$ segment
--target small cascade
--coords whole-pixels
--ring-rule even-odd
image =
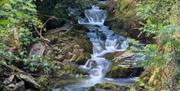
[[[106,17],[106,11],[104,10],[100,10],[99,7],[93,6],[92,5],[92,9],[89,9],[85,10],[85,17],[87,18],[79,18],[78,23],[80,24],[95,25],[103,25],[104,22]]]
[[[85,10],[85,18],[80,18],[78,22],[80,23],[78,24],[86,25],[90,32],[87,33],[87,35],[93,46],[93,54],[91,55],[91,59],[88,60],[85,65],[81,66],[81,70],[82,69],[86,70],[89,74],[90,75],[90,79],[88,79],[87,83],[84,84],[91,83],[90,85],[93,85],[101,81],[101,79],[103,79],[111,67],[111,62],[104,58],[103,56],[107,53],[109,53],[119,51],[124,51],[129,45],[129,44],[126,38],[122,36],[120,36],[108,29],[110,28],[104,25],[104,24],[106,17],[106,11],[102,10],[95,6],[92,6],[92,9],[89,9]],[[105,39],[100,38],[105,35]],[[102,34],[98,34],[98,32],[100,33]]]
[[[64,91],[87,91],[86,87],[87,88],[93,86],[98,83],[109,82],[111,82],[120,85],[127,85],[131,83],[134,83],[134,79],[136,78],[120,78],[116,79],[110,78],[105,77],[107,72],[111,69],[111,62],[104,57],[105,54],[120,51],[124,51],[129,47],[129,43],[125,37],[115,34],[114,32],[109,29],[109,27],[104,25],[104,24],[106,17],[106,11],[104,10],[99,9],[99,7],[93,6],[91,7],[93,8],[85,10],[85,18],[79,18],[78,22],[83,25],[87,27],[89,29],[89,33],[88,31],[87,36],[92,44],[93,48],[92,47],[93,52],[91,55],[91,57],[85,64],[80,66],[79,68],[83,71],[90,74],[89,75],[89,76],[79,82],[70,84],[65,87],[66,90]],[[55,89],[52,91],[61,91]],[[97,90],[100,91],[102,90]]]

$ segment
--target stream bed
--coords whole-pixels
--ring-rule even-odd
[[[108,53],[118,52],[122,52],[126,50],[129,46],[129,43],[126,37],[115,34],[114,32],[109,29],[109,27],[104,25],[105,20],[107,16],[107,12],[104,10],[98,9],[100,8],[96,6],[92,6],[92,8],[90,9],[85,10],[84,15],[85,13],[85,17],[83,18],[79,18],[78,23],[82,25],[87,27],[89,29],[89,33],[88,31],[87,36],[92,44],[93,48],[92,47],[93,53],[92,52],[91,57],[84,65],[80,65],[79,68],[80,69],[85,72],[89,74],[89,76],[85,78],[81,79],[67,79],[68,81],[70,80],[70,82],[68,84],[64,85],[53,86],[52,91],[85,91],[90,87],[94,86],[98,83],[111,83],[116,84],[122,86],[132,84],[136,81],[134,80],[138,77],[126,78],[112,78],[106,77],[106,73],[111,69],[112,65],[111,61],[105,58],[104,55]],[[95,89],[98,91],[103,91],[100,89]]]

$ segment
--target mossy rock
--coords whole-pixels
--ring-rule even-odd
[[[88,91],[96,91],[96,89],[93,85],[92,87],[88,88]]]
[[[125,86],[121,86],[111,83],[99,83],[95,85],[95,87],[109,91],[129,91],[130,89],[130,88]]]
[[[141,67],[135,67],[133,68],[125,67],[118,65],[117,66],[113,66],[109,72],[107,74],[108,77],[117,78],[123,78],[134,77],[138,76],[143,72],[143,68]]]

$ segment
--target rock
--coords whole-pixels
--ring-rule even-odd
[[[135,53],[130,52],[132,51],[127,51],[125,52],[117,52],[106,54],[105,57],[106,58],[109,60],[111,60],[114,65],[128,66],[132,68],[133,67],[141,67],[141,65],[139,65],[143,62],[141,61],[144,61],[145,57],[144,55],[139,55]]]
[[[94,86],[89,88],[88,87],[88,91],[96,91],[95,87]]]
[[[87,67],[91,68],[89,69],[96,68],[98,66],[95,60],[87,60],[89,61],[87,65]]]
[[[3,84],[8,84],[12,82],[15,76],[13,75],[10,76],[10,77],[3,82]]]
[[[15,84],[12,84],[14,83],[7,85],[9,86],[5,86],[6,90],[11,91],[25,91],[25,85],[24,81],[21,81]]]
[[[130,89],[130,88],[125,86],[121,86],[111,83],[99,83],[95,85],[95,87],[109,91],[129,91]]]
[[[30,58],[32,56],[40,56],[38,57],[42,56],[45,50],[45,47],[43,43],[39,42],[34,44],[33,45],[29,53]]]
[[[106,59],[111,60],[111,61],[115,58],[123,54],[125,52],[114,52],[112,53],[108,53],[104,55]]]
[[[104,56],[108,59],[111,60],[113,64],[111,69],[107,74],[108,77],[118,78],[122,78],[135,77],[140,75],[143,71],[143,66],[142,68],[139,64],[139,62],[135,56],[135,54],[130,51],[125,51],[127,52],[118,52],[110,53]]]
[[[134,77],[138,76],[143,72],[143,68],[141,67],[134,67],[132,68],[128,67],[124,67],[120,65],[116,65],[118,66],[113,66],[109,72],[107,74],[108,77],[117,78],[123,78]]]
[[[132,52],[128,51],[126,52],[125,52],[119,56],[116,57],[112,60],[116,62],[124,60],[130,58],[134,55]]]
[[[15,84],[15,91],[25,91],[25,85],[24,81],[21,81]]]

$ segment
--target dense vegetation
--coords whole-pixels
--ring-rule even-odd
[[[0,3],[0,90],[11,90],[8,83],[17,83],[23,80],[30,83],[34,85],[33,88],[37,89],[42,88],[47,85],[43,81],[47,81],[50,76],[59,74],[71,74],[85,74],[76,70],[72,66],[72,64],[77,63],[85,63],[81,61],[88,59],[87,58],[91,55],[87,54],[91,52],[90,48],[85,36],[86,28],[80,28],[79,32],[77,26],[72,28],[73,31],[59,35],[57,33],[57,39],[55,34],[53,38],[46,39],[47,32],[48,34],[50,29],[60,27],[66,24],[69,24],[74,27],[77,23],[77,19],[79,16],[83,16],[83,11],[91,6],[96,0],[88,1],[90,0],[1,0]],[[174,91],[178,91],[180,82],[180,25],[180,14],[180,4],[179,0],[112,0],[108,0],[107,5],[103,6],[103,8],[109,10],[108,24],[112,27],[112,30],[119,34],[134,38],[144,43],[148,44],[140,50],[135,48],[129,50],[137,51],[141,54],[147,55],[146,61],[143,64],[145,70],[140,76],[135,86],[130,89],[133,91],[161,91],[165,90]],[[53,47],[53,56],[45,55],[31,55],[30,51],[33,44],[42,42],[49,48]],[[64,49],[59,51],[53,44],[55,44],[54,41],[62,44],[59,49]],[[69,51],[77,55],[72,55],[71,58],[68,55]],[[62,43],[68,43],[68,48],[64,47]],[[59,57],[58,53],[66,56],[65,58]],[[6,82],[5,83],[6,79],[11,79],[14,81]],[[20,74],[26,75],[27,79],[23,78]],[[27,88],[31,88],[32,85],[28,86]],[[29,74],[36,78],[35,80]],[[58,58],[54,57],[58,55]],[[28,80],[30,77],[32,80]],[[72,44],[69,43],[70,40]],[[66,63],[71,63],[67,65]],[[12,78],[12,76],[16,76]],[[75,51],[73,50],[78,49]]]
[[[179,75],[180,73],[176,70],[179,70],[179,66],[180,46],[180,36],[179,38],[180,33],[179,29],[180,29],[179,13],[180,3],[178,0],[148,0],[144,1],[142,0],[138,1],[132,0],[118,0],[117,2],[117,6],[115,9],[115,18],[119,20],[117,22],[129,23],[130,27],[131,26],[133,25],[131,24],[136,22],[135,30],[138,31],[142,31],[137,35],[140,36],[144,36],[149,37],[147,36],[156,35],[151,39],[155,39],[155,42],[152,44],[148,44],[143,50],[139,50],[144,54],[146,54],[148,58],[144,65],[148,68],[146,69],[152,69],[146,71],[151,73],[147,73],[143,74],[139,82],[142,88],[147,90],[154,91],[160,91],[163,89],[168,89],[171,91],[177,90],[174,86],[178,86],[179,82],[174,82],[179,80]],[[149,74],[149,81],[147,78]],[[137,20],[138,22],[140,24],[137,24]],[[160,82],[159,81],[158,83],[159,79],[161,79]]]
[[[47,19],[52,16],[57,17],[62,21],[67,20],[68,12],[68,8],[67,8],[69,4],[73,4],[70,6],[80,8],[79,3],[80,5],[82,1],[80,0],[76,0],[77,3],[71,2],[67,2],[64,0],[64,2],[59,2],[53,1],[49,7],[53,6],[56,6],[53,3],[59,4],[59,8],[58,9],[63,10],[59,13],[53,14],[54,10],[48,15],[48,18],[43,19],[42,18],[42,22],[38,17],[42,17],[46,16],[47,11],[48,13],[51,12],[46,10],[56,9],[57,9],[58,6],[57,4],[55,9],[54,7],[50,9],[46,7],[48,6],[43,6],[43,5],[48,3],[38,4],[39,0],[37,2],[34,0],[1,0],[0,3],[0,74],[0,90],[11,90],[3,82],[4,81],[6,77],[14,76],[14,75],[20,80],[24,79],[19,77],[19,74],[25,71],[25,72],[42,74],[49,74],[54,70],[60,68],[56,66],[55,65],[49,57],[32,55],[30,53],[30,48],[33,43],[36,43],[42,41],[48,41],[43,37],[42,32],[45,31],[46,19]],[[44,11],[46,13],[40,13]],[[61,6],[61,5],[66,5],[62,7]],[[41,12],[38,11],[40,8]],[[34,4],[37,3],[37,6]],[[19,81],[15,81],[15,83],[17,82]],[[44,0],[42,1],[45,2]],[[36,7],[39,6],[38,8]],[[42,23],[45,22],[44,24]]]

